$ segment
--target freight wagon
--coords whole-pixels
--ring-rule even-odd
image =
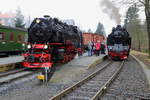
[[[84,33],[82,34],[83,38],[83,45],[86,46],[87,46],[87,44],[91,41],[95,43],[99,41],[102,42],[103,42],[105,41],[105,37],[103,35],[94,33]]]
[[[0,56],[4,56],[13,55],[19,54],[25,50],[25,38],[27,34],[27,31],[24,29],[18,28],[14,28],[6,26],[4,26],[0,25]]]

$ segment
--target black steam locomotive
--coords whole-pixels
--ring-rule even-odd
[[[127,59],[130,51],[131,45],[131,36],[130,38],[129,34],[125,28],[121,27],[121,25],[117,25],[117,27],[112,29],[112,33],[108,35],[107,41],[108,53],[109,57],[112,59],[120,60]]]
[[[81,31],[76,27],[78,26],[68,25],[67,24],[60,21],[56,18],[53,19],[47,16],[44,17],[46,18],[35,18],[35,19],[32,23],[29,29],[28,30],[28,37],[29,35],[28,42],[31,43],[64,43],[68,40],[73,42],[74,44],[79,45],[79,42],[80,44],[82,39],[81,35]],[[74,40],[78,40],[78,42],[76,41],[71,41]]]
[[[38,78],[46,81],[50,79],[52,69],[54,69],[53,64],[56,63],[64,63],[69,61],[73,59],[77,53],[80,53],[81,55],[82,49],[81,50],[82,44],[82,35],[80,30],[75,26],[71,25],[67,25],[67,24],[62,22],[56,18],[52,18],[48,16],[43,17],[45,18],[35,18],[32,23],[28,30],[28,50],[24,55],[25,59],[23,63],[24,68],[25,67],[32,68],[42,68],[43,72],[43,75]]]

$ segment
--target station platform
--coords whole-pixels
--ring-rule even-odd
[[[67,63],[56,68],[56,70],[50,81],[50,82],[55,83],[63,83],[61,84],[65,83],[63,84],[69,83],[73,80],[77,78],[75,77],[79,77],[82,73],[83,74],[89,69],[93,67],[99,63],[103,61],[103,60],[106,56],[107,55],[102,55],[102,54],[99,56],[94,56],[96,55],[91,56],[87,56],[85,53],[83,56],[79,57],[77,57],[73,60]]]
[[[20,61],[24,60],[24,57],[22,56],[11,56],[13,57],[0,58],[0,66],[3,65],[15,63],[22,62]]]
[[[94,66],[96,64],[102,61],[102,60],[106,55],[101,54],[100,56],[94,56],[96,55],[91,56],[87,56],[86,52],[83,56],[79,57],[77,57],[73,60],[67,63],[68,66],[85,66],[87,69]]]
[[[15,64],[23,61],[21,60],[24,60],[24,57],[22,56],[14,56],[10,57],[0,58],[0,72],[4,72],[8,70],[14,69],[15,68]]]

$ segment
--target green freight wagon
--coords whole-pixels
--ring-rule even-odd
[[[22,53],[24,50],[25,52],[26,47],[25,42],[26,44],[27,36],[27,30],[25,29],[18,28],[14,28],[6,26],[4,26],[0,25],[0,56],[16,55]]]

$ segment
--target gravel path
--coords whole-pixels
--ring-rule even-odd
[[[126,62],[122,70],[122,71],[117,79],[112,83],[110,88],[108,89],[106,93],[101,99],[102,100],[150,100],[150,89],[149,89],[147,80],[141,66],[139,66],[139,64],[131,57],[129,57],[129,58]]]

